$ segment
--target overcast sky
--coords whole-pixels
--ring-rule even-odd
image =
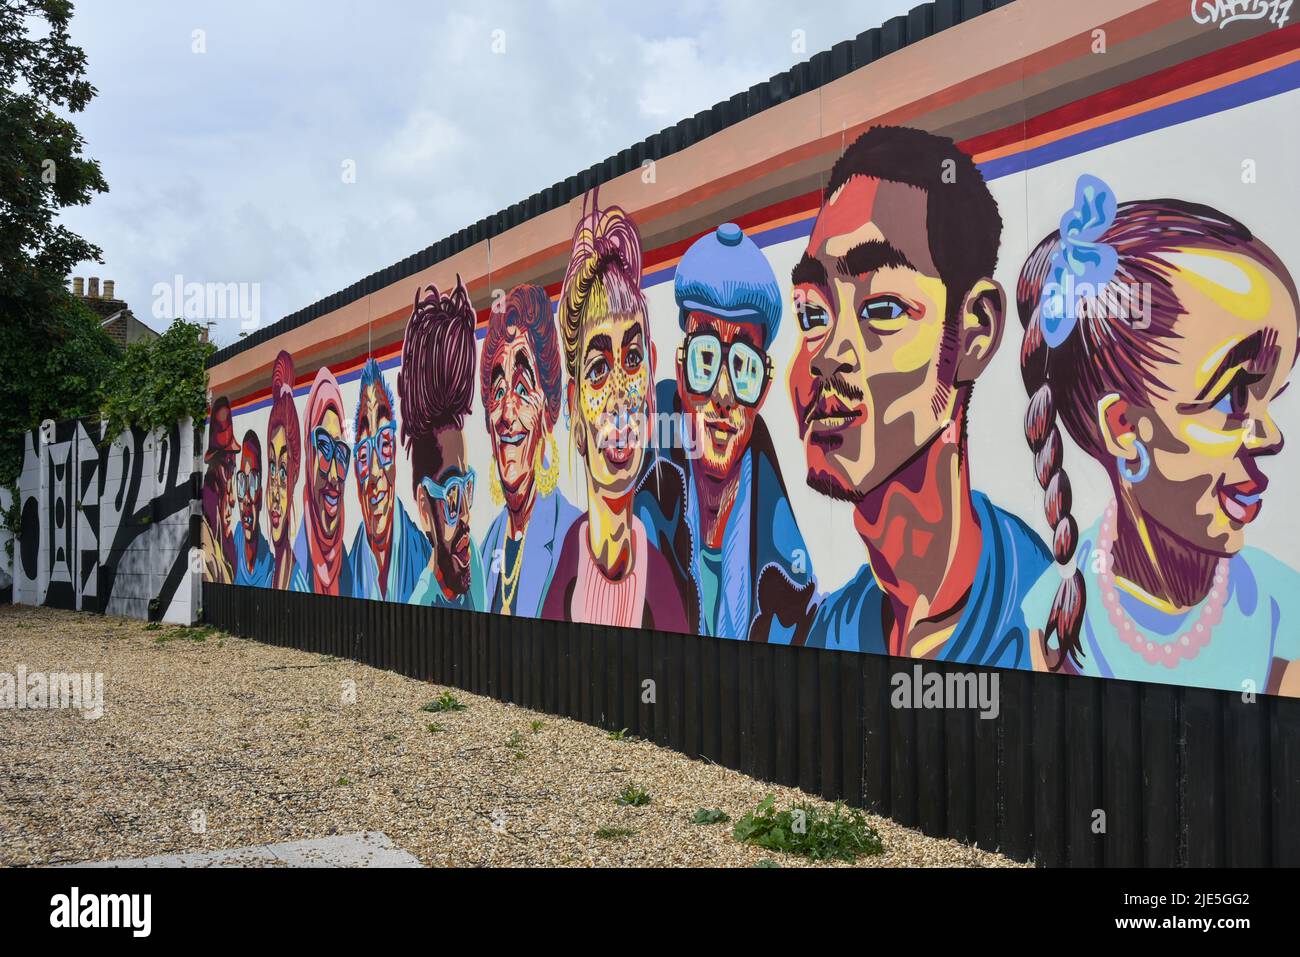
[[[920,0],[746,0],[602,4],[572,0],[494,2],[231,0],[208,2],[79,0],[71,33],[88,55],[89,77],[100,94],[76,121],[111,190],[64,221],[104,249],[104,265],[83,264],[76,274],[112,279],[139,318],[160,329],[168,323],[152,316],[156,282],[259,283],[261,322],[268,323],[337,290],[818,52],[905,11]],[[221,322],[214,335],[224,345],[238,336],[238,321]],[[346,160],[355,161],[355,183],[343,182]],[[802,30],[806,49],[795,51],[795,30]]]

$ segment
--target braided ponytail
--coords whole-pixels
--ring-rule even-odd
[[[1071,513],[1072,498],[1069,478],[1063,467],[1063,449],[1048,371],[1048,348],[1038,322],[1027,326],[1021,354],[1022,375],[1029,400],[1025,421],[1025,435],[1034,457],[1035,475],[1044,492],[1044,506],[1047,522],[1053,530],[1052,551],[1056,562],[1063,568],[1073,564],[1078,535],[1077,525]],[[1069,578],[1063,578],[1057,588],[1042,637],[1044,657],[1052,671],[1059,671],[1068,656],[1077,666],[1081,650],[1080,633],[1086,601],[1086,595],[1082,573],[1076,566]],[[1054,634],[1057,638],[1057,649],[1053,653],[1049,642]]]

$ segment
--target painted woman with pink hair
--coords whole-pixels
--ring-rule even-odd
[[[317,373],[309,394],[304,423],[303,445],[306,451],[303,496],[303,522],[295,547],[297,567],[293,590],[348,597],[351,577],[344,540],[344,489],[351,457],[351,447],[344,439],[344,407],[338,383],[328,368],[323,365]]]
[[[1029,592],[1022,607],[1032,630],[1035,668],[1107,677],[1246,691],[1300,695],[1300,675],[1293,663],[1300,654],[1300,574],[1245,541],[1264,504],[1269,458],[1282,450],[1283,437],[1270,408],[1289,378],[1297,355],[1297,288],[1281,259],[1243,224],[1208,206],[1167,199],[1119,203],[1107,183],[1087,174],[1078,179],[1074,204],[1024,262],[1017,286],[1018,310],[1025,330],[1020,367],[1030,402],[1024,426],[1044,498],[1058,569],[1049,569]],[[1105,470],[1114,499],[1091,529],[1077,530],[1058,420],[1076,444]]]
[[[274,568],[271,587],[283,590],[291,589],[297,567],[293,547],[293,495],[300,469],[302,444],[299,421],[293,393],[294,369],[292,355],[282,350],[277,356],[273,367],[271,409],[267,429],[266,470],[266,505]]]

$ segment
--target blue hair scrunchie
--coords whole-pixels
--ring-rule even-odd
[[[1050,348],[1057,348],[1067,339],[1077,324],[1079,287],[1086,284],[1096,293],[1113,279],[1118,266],[1118,254],[1113,246],[1100,242],[1100,238],[1115,221],[1116,203],[1113,191],[1103,180],[1089,174],[1083,174],[1077,180],[1074,206],[1063,215],[1060,222],[1060,245],[1052,259],[1040,307],[1039,319],[1044,339]]]

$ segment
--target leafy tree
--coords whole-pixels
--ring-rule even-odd
[[[9,318],[41,325],[52,320],[53,301],[62,294],[65,278],[80,261],[101,261],[101,249],[56,222],[63,208],[88,203],[94,194],[108,191],[98,163],[82,154],[84,142],[73,122],[62,114],[82,112],[97,92],[85,78],[85,53],[69,41],[68,26],[73,12],[70,0],[6,0],[0,7],[0,142],[5,146],[0,152],[0,306]]]
[[[138,427],[146,430],[167,426],[186,417],[200,423],[207,407],[207,379],[205,363],[216,347],[203,340],[203,326],[177,319],[158,340],[133,343],[127,349],[110,380],[105,380],[101,413],[108,423],[105,436],[115,437],[127,428]]]
[[[22,434],[38,427],[45,418],[56,421],[96,413],[99,407],[101,386],[111,381],[122,354],[100,326],[100,318],[71,294],[53,299],[44,329],[37,334],[25,323],[0,321],[0,484],[11,484],[21,470]]]

